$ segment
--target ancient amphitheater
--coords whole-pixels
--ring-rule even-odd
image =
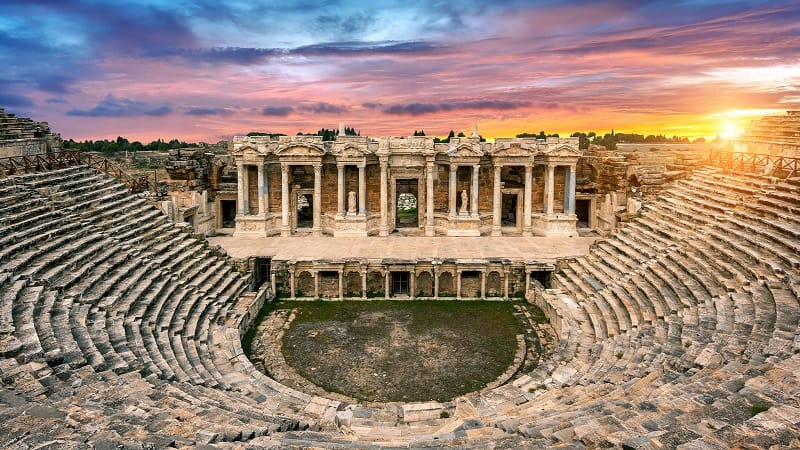
[[[557,337],[552,354],[533,371],[516,375],[515,381],[441,403],[348,404],[290,389],[257,371],[242,351],[240,338],[263,301],[271,298],[270,285],[251,293],[249,274],[240,273],[214,248],[172,222],[144,196],[131,194],[126,186],[91,167],[78,165],[7,175],[0,182],[0,448],[161,448],[165,447],[244,448],[306,448],[446,447],[465,448],[797,448],[800,444],[800,339],[798,325],[800,312],[800,178],[777,178],[704,166],[645,199],[641,212],[592,247],[587,256],[562,261],[553,275],[552,288],[530,298],[545,308]]]

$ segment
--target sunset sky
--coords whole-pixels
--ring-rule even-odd
[[[24,117],[47,122],[65,138],[97,139],[121,136],[146,141],[158,138],[213,142],[250,131],[311,132],[343,122],[369,136],[408,135],[420,128],[430,136],[469,130],[474,121],[488,138],[542,130],[567,134],[575,131],[659,133],[692,137],[734,134],[756,116],[800,108],[800,1],[536,1],[333,1],[141,0],[106,2],[87,0],[2,0],[0,10],[0,107]]]

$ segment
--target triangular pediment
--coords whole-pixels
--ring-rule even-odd
[[[583,153],[576,147],[568,145],[561,145],[545,153],[549,156],[566,157],[580,157]]]
[[[275,154],[279,156],[298,156],[307,157],[311,156],[316,157],[322,157],[325,153],[323,148],[313,144],[298,142],[294,143],[289,143],[276,149]]]
[[[447,152],[448,156],[455,157],[480,157],[484,154],[479,144],[476,145],[472,144],[462,143],[464,144],[454,145],[449,148]]]
[[[516,142],[508,142],[506,143],[498,144],[492,152],[492,157],[517,157],[532,156],[536,155],[537,151],[536,147],[528,143]]]
[[[359,147],[354,145],[346,145],[340,149],[336,152],[338,157],[353,158],[360,158],[365,156],[369,154],[368,149]]]

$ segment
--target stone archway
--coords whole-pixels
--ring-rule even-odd
[[[360,272],[351,271],[346,274],[344,282],[344,297],[362,297],[362,278]]]
[[[314,297],[314,279],[311,273],[307,271],[303,271],[298,274],[295,292],[295,297]]]
[[[486,293],[487,297],[503,297],[503,289],[502,278],[499,272],[495,271],[492,271],[488,273],[486,281]]]
[[[443,272],[439,274],[439,297],[456,297],[456,292],[454,278],[451,272]]]
[[[417,297],[433,297],[434,293],[434,285],[432,276],[430,272],[424,271],[417,276],[416,289],[417,292],[415,293]]]
[[[381,272],[377,272],[373,271],[368,273],[367,278],[367,297],[385,297],[385,284],[384,274]]]

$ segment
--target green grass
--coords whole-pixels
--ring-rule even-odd
[[[513,361],[517,345],[515,336],[521,332],[513,313],[513,302],[405,301],[383,301],[305,302],[278,301],[273,308],[295,309],[295,319],[283,338],[282,349],[286,361],[304,377],[330,392],[337,392],[362,401],[447,401],[457,396],[480,389],[503,373]]]
[[[754,416],[769,409],[769,405],[762,403],[756,403],[751,406],[751,416]]]

